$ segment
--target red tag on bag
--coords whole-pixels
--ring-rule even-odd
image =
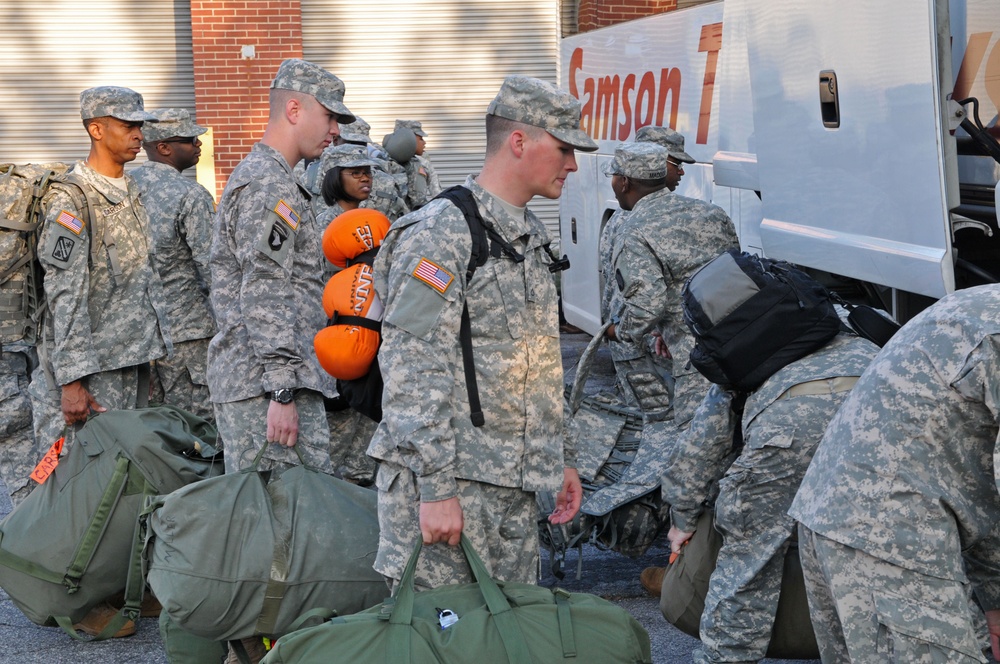
[[[63,448],[64,442],[64,438],[62,437],[55,441],[45,454],[43,458],[37,465],[31,473],[30,478],[40,484],[45,482],[55,469],[59,462],[59,456]]]

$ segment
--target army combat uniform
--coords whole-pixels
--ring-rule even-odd
[[[966,289],[945,297],[907,323],[891,340],[867,370],[828,427],[789,513],[800,522],[800,549],[813,621],[823,661],[884,662],[986,662],[980,653],[966,596],[970,581],[983,610],[1000,610],[1000,499],[995,458],[1000,416],[1000,285]]]
[[[329,435],[322,397],[336,394],[332,378],[320,367],[312,346],[313,337],[327,322],[322,306],[323,280],[321,233],[310,206],[309,197],[278,150],[258,142],[230,176],[220,201],[211,251],[212,301],[219,331],[209,344],[208,380],[219,428],[226,445],[226,472],[248,467],[266,441],[268,392],[289,388],[298,390],[295,399],[299,420],[298,447],[309,464],[330,472]],[[294,450],[269,444],[262,467],[298,465]]]
[[[574,467],[572,449],[563,449],[562,374],[555,285],[543,246],[549,240],[543,226],[529,210],[508,207],[469,178],[465,184],[473,193],[483,217],[526,258],[521,264],[505,256],[491,259],[465,283],[472,243],[469,228],[462,213],[449,201],[439,199],[393,224],[375,261],[375,287],[385,306],[379,358],[384,379],[383,416],[368,453],[381,461],[376,481],[379,492],[380,545],[374,568],[387,577],[398,579],[420,533],[418,511],[419,501],[438,501],[458,496],[464,512],[464,530],[496,579],[534,583],[538,562],[537,509],[534,492],[561,490],[564,466]],[[416,572],[417,585],[432,586],[471,580],[460,550],[441,544],[424,548]],[[484,427],[473,427],[459,341],[463,302],[468,304],[477,380],[485,419]]]
[[[713,384],[673,451],[661,484],[664,501],[671,505],[671,524],[680,530],[692,533],[716,480],[721,479],[716,506],[715,525],[725,539],[710,584],[699,631],[702,643],[694,652],[694,662],[757,662],[766,656],[782,581],[785,553],[795,533],[795,522],[786,512],[827,425],[855,382],[879,350],[877,346],[850,333],[841,333],[824,347],[776,372],[747,398],[740,422],[733,410],[734,393]],[[727,469],[737,428],[742,429],[743,449]]]
[[[45,321],[45,334],[39,353],[53,375],[56,388],[80,380],[95,399],[107,409],[127,409],[143,403],[148,394],[139,394],[150,361],[160,358],[170,351],[170,338],[161,283],[153,267],[153,247],[149,239],[149,224],[135,181],[126,174],[127,191],[121,189],[80,161],[70,171],[92,202],[89,210],[65,187],[54,185],[45,200],[46,217],[39,240],[39,260],[45,271],[44,288],[48,310]]]
[[[149,215],[152,240],[156,251],[154,263],[161,280],[168,308],[167,313],[174,350],[173,357],[157,360],[156,371],[164,390],[164,401],[212,421],[215,415],[210,402],[206,373],[208,343],[216,331],[209,296],[210,279],[209,264],[211,229],[215,206],[211,194],[201,185],[185,177],[172,165],[149,161],[132,172],[142,194],[144,204]]]

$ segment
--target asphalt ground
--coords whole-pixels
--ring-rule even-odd
[[[686,664],[692,661],[691,654],[698,642],[669,624],[661,615],[658,599],[648,595],[639,583],[639,573],[647,566],[664,564],[669,550],[664,533],[638,560],[588,545],[583,546],[581,579],[575,579],[579,558],[576,550],[569,552],[566,562],[567,576],[559,582],[548,573],[549,563],[544,547],[542,565],[544,573],[541,583],[546,586],[559,585],[571,591],[596,594],[622,607],[640,622],[651,637],[653,662],[657,664]],[[155,618],[140,619],[136,634],[127,638],[96,642],[77,642],[57,628],[37,626],[30,622],[4,593],[0,590],[0,664],[168,664]],[[589,335],[566,329],[562,335],[563,362],[567,370],[567,382],[572,379],[577,359],[590,340]],[[609,388],[613,383],[613,368],[606,350],[602,348],[597,354],[587,386],[588,391]],[[6,516],[12,508],[4,489],[0,494],[0,517]],[[815,664],[818,660],[768,660],[767,664],[782,661],[794,664]]]

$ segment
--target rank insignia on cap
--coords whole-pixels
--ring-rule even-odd
[[[283,201],[283,200],[279,200],[273,211],[293,230],[296,230],[300,219],[299,215],[289,206]]]
[[[73,232],[74,234],[79,235],[83,228],[83,222],[78,218],[67,211],[62,210],[55,220],[58,223]]]
[[[441,293],[446,291],[453,279],[453,275],[426,258],[422,258],[413,272],[413,276],[422,281]]]

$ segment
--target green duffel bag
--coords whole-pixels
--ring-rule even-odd
[[[171,620],[189,634],[222,642],[258,636],[276,637],[286,632],[301,613],[316,608],[328,608],[340,615],[356,612],[379,603],[389,592],[384,578],[372,569],[378,542],[376,493],[302,465],[286,470],[274,479],[270,471],[257,471],[260,454],[250,468],[191,486],[151,501],[147,511],[146,552],[147,582]]]
[[[224,464],[214,447],[217,437],[215,429],[202,418],[169,406],[110,412],[91,417],[75,435],[74,442],[49,477],[0,523],[0,585],[19,609],[35,624],[61,627],[75,638],[80,638],[71,627],[105,599],[125,591],[125,607],[97,638],[108,638],[128,620],[138,620],[143,590],[140,517],[146,497],[168,492],[224,472]]]
[[[706,509],[699,518],[694,534],[675,559],[668,567],[661,587],[660,608],[667,621],[691,636],[698,638],[701,617],[710,582],[724,540],[714,526],[714,512]],[[819,652],[811,621],[797,545],[793,543],[786,552],[780,595],[767,654],[768,658],[787,659],[819,659]]]
[[[650,639],[645,629],[623,609],[594,595],[549,589],[529,584],[497,582],[491,579],[481,560],[463,534],[461,544],[476,583],[444,586],[416,593],[412,582],[421,546],[419,541],[402,575],[396,596],[363,613],[335,618],[321,625],[301,629],[280,638],[261,664],[469,664],[547,664],[564,661],[579,664],[651,664]]]

